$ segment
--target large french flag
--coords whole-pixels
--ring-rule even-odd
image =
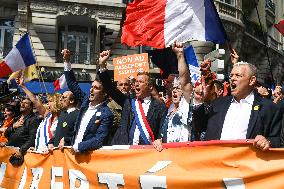
[[[31,46],[30,39],[28,33],[24,34],[21,38],[5,58],[0,64],[0,78],[3,77],[7,76],[12,73],[21,70],[25,69],[29,66],[35,64],[36,62]]]
[[[142,45],[149,46],[156,48],[164,48],[169,46],[175,41],[182,42],[186,42],[190,40],[209,41],[219,44],[224,44],[228,38],[222,24],[217,11],[216,10],[213,0],[134,0],[132,3],[128,4],[126,12],[126,19],[122,31],[121,42],[129,46],[138,46]]]

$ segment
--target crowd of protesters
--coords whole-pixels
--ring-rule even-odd
[[[189,70],[184,55],[184,46],[179,43],[174,43],[171,48],[177,57],[179,74],[169,76],[165,82],[166,96],[161,98],[156,90],[151,74],[144,72],[138,73],[137,78],[126,78],[114,83],[108,73],[106,63],[110,56],[110,51],[105,51],[100,54],[98,76],[92,83],[89,96],[85,94],[80,88],[73,73],[70,61],[70,52],[66,49],[62,51],[64,62],[64,72],[69,90],[61,94],[47,95],[47,102],[33,94],[26,86],[22,78],[17,78],[17,83],[26,95],[1,104],[0,125],[0,146],[13,146],[17,149],[12,159],[22,159],[27,151],[35,151],[39,153],[50,153],[56,148],[62,149],[66,146],[70,146],[73,153],[79,153],[98,149],[105,145],[153,145],[157,151],[163,151],[163,143],[205,140],[223,140],[252,139],[255,147],[261,150],[266,150],[272,147],[279,147],[284,146],[284,133],[282,129],[282,115],[284,111],[284,103],[282,86],[277,86],[273,92],[263,84],[257,81],[257,70],[254,65],[244,62],[238,62],[238,57],[235,51],[231,54],[231,60],[233,64],[229,83],[223,83],[215,79],[214,74],[210,71],[211,61],[206,59],[200,66],[201,78],[195,85],[192,84]]]

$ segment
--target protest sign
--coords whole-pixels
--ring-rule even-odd
[[[118,81],[124,78],[128,78],[131,77],[136,78],[138,72],[144,72],[142,71],[149,72],[148,54],[146,53],[142,53],[144,54],[137,54],[120,57],[115,58],[113,59],[114,73],[114,80],[117,81]]]

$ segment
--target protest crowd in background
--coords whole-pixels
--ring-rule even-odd
[[[161,97],[155,87],[152,76],[146,72],[139,72],[136,79],[123,78],[116,83],[113,82],[107,71],[106,63],[111,55],[111,51],[105,51],[100,54],[97,78],[93,82],[88,96],[80,88],[73,73],[70,61],[70,52],[66,49],[62,51],[64,62],[64,73],[69,90],[61,94],[57,93],[45,95],[41,94],[35,95],[26,87],[23,77],[16,78],[16,82],[22,90],[21,94],[12,93],[1,99],[1,112],[0,116],[1,128],[0,146],[13,146],[18,147],[18,151],[12,155],[14,159],[22,159],[27,151],[36,151],[44,154],[52,152],[56,146],[62,149],[68,145],[75,154],[98,149],[108,145],[152,145],[159,151],[163,151],[163,143],[212,140],[254,139],[254,146],[264,151],[270,148],[284,146],[284,139],[281,134],[283,107],[283,91],[281,86],[276,86],[273,91],[256,80],[257,70],[253,65],[245,62],[238,62],[238,56],[236,50],[230,55],[233,66],[230,76],[229,85],[217,80],[214,73],[210,70],[211,63],[209,59],[203,61],[200,66],[201,74],[201,79],[192,85],[190,74],[184,55],[184,47],[181,43],[173,42],[172,49],[178,59],[178,74],[171,74],[165,81],[165,87],[167,94]]]
[[[161,96],[152,76],[147,69],[148,55],[141,55],[136,57],[145,68],[133,76],[124,71],[118,60],[113,59],[115,69],[120,69],[113,77],[109,75],[107,63],[112,55],[110,50],[101,52],[95,69],[97,69],[96,78],[92,82],[89,94],[85,93],[80,87],[72,70],[71,54],[68,49],[61,50],[64,63],[64,73],[59,82],[65,80],[68,90],[61,94],[35,94],[26,85],[27,81],[22,73],[13,77],[20,91],[9,91],[5,83],[2,86],[2,92],[0,98],[0,147],[11,146],[16,147],[15,152],[10,158],[10,162],[14,165],[22,165],[26,152],[34,152],[44,154],[52,153],[57,148],[61,149],[69,148],[74,155],[99,149],[104,146],[121,145],[152,145],[159,152],[163,151],[165,143],[173,143],[199,141],[252,139],[255,150],[266,151],[270,148],[284,147],[284,129],[283,124],[284,102],[284,88],[277,86],[272,89],[263,83],[257,81],[257,70],[254,65],[240,60],[237,52],[233,48],[230,55],[232,69],[227,80],[218,80],[217,75],[211,69],[212,60],[208,59],[203,60],[199,66],[195,65],[201,77],[193,83],[188,63],[187,48],[175,37],[186,35],[186,31],[176,32],[167,30],[162,40],[158,43],[153,40],[145,44],[157,48],[164,48],[172,45],[169,49],[175,58],[177,65],[177,72],[169,74],[164,80],[164,95]],[[29,55],[23,58],[20,66],[12,66],[19,59],[9,54],[0,68],[0,77],[4,77],[19,70],[18,68],[25,69],[35,64],[33,53],[29,51]],[[133,42],[129,34],[134,27],[127,16],[122,35],[122,42],[132,46],[144,44],[144,39],[138,39]],[[198,40],[210,40],[216,43],[224,43],[227,38],[215,39],[213,34],[204,32],[189,37]],[[18,55],[23,53],[21,47],[29,41],[26,33],[13,50],[17,49]],[[217,19],[215,31],[220,37],[225,32],[221,24]],[[175,22],[175,19],[168,15],[169,22]],[[123,73],[124,77],[116,75],[118,73]],[[126,67],[129,73],[132,67]],[[205,14],[213,11],[208,9]],[[173,37],[168,33],[177,34]],[[128,5],[135,7],[135,3]],[[137,40],[142,43],[136,44]],[[64,86],[60,84],[59,88]]]

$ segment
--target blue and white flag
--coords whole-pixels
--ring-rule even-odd
[[[188,65],[191,75],[191,79],[193,84],[195,84],[200,78],[201,74],[197,59],[194,51],[194,48],[190,45],[189,47],[185,48],[184,52],[185,54],[186,61]]]

